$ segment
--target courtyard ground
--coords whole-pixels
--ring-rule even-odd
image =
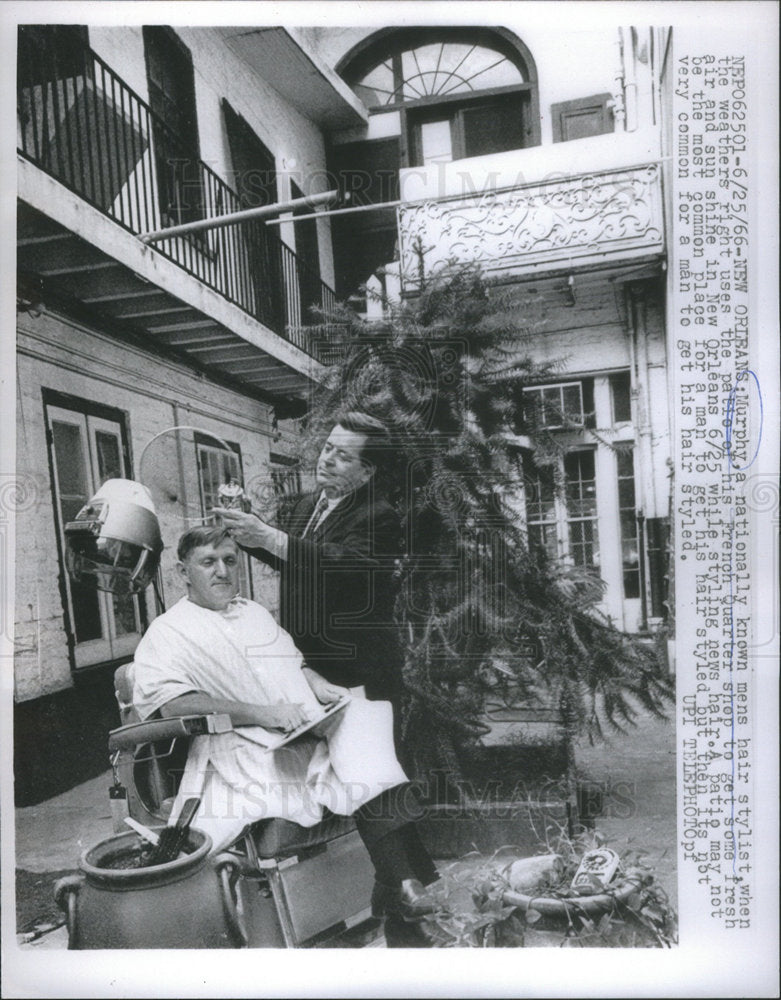
[[[593,823],[607,844],[623,856],[639,853],[655,873],[655,877],[677,909],[676,874],[677,844],[674,723],[640,715],[637,726],[625,735],[613,735],[608,742],[592,747],[583,742],[576,747],[576,763],[589,792],[584,805],[593,812]],[[52,887],[59,877],[76,869],[82,852],[113,832],[108,795],[110,771],[43,803],[16,810],[17,939],[23,948],[66,948],[67,938],[62,915],[53,900]]]

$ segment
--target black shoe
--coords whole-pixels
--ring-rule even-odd
[[[417,879],[405,879],[397,886],[388,886],[379,882],[375,882],[371,903],[373,916],[378,917],[390,915],[396,915],[408,920],[418,919],[436,911],[436,905],[431,898],[427,895],[423,886]]]

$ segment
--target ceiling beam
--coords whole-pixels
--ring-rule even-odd
[[[119,268],[122,266],[117,261],[110,260],[106,261],[100,261],[77,265],[72,265],[60,268],[50,269],[37,269],[37,272],[47,277],[67,274],[81,272],[90,272],[98,270],[103,270],[111,268]]]
[[[154,295],[164,295],[168,294],[164,290],[150,287],[140,290],[131,290],[96,296],[82,296],[80,300],[86,303],[91,304],[137,298]]]

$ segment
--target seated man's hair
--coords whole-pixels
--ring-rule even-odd
[[[196,548],[208,545],[217,545],[230,536],[227,528],[223,526],[207,525],[200,525],[188,530],[180,537],[177,548],[178,559],[183,562]]]
[[[352,432],[365,435],[367,439],[362,451],[361,456],[365,461],[375,467],[382,464],[383,460],[387,461],[392,443],[390,432],[384,423],[378,419],[366,413],[359,411],[349,411],[338,418],[335,423]]]

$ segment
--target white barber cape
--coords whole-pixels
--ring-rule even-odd
[[[356,699],[317,728],[322,737],[305,736],[271,753],[264,748],[279,739],[280,733],[259,727],[241,727],[228,733],[194,737],[171,817],[176,818],[186,797],[199,796],[203,799],[193,824],[211,836],[215,852],[232,844],[250,822],[273,817],[284,818],[309,828],[321,820],[325,806],[335,814],[348,815],[383,791],[408,780],[394,753],[391,703]],[[152,622],[135,652],[133,704],[143,720],[175,697],[197,691],[217,698],[265,705],[283,702],[299,703],[314,713],[322,710],[302,671],[302,657],[290,637],[261,605],[237,597],[224,612],[205,609],[184,598]]]

